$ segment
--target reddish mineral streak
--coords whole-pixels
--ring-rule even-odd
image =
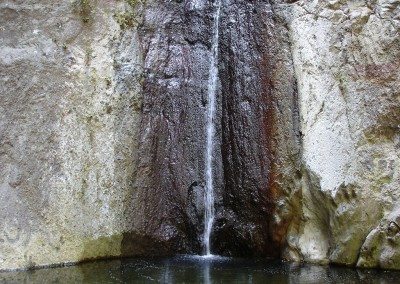
[[[204,10],[197,10],[175,2],[170,2],[164,5],[149,4],[146,8],[143,24],[139,30],[142,43],[146,48],[143,94],[144,98],[140,140],[138,176],[132,204],[133,232],[127,234],[124,241],[132,253],[147,254],[201,253],[204,216],[203,197],[204,189],[205,115],[207,100],[208,69],[212,35],[213,14],[214,10],[210,2]],[[280,34],[284,28],[275,20],[271,5],[267,2],[230,1],[225,0],[221,10],[219,43],[220,55],[218,65],[220,78],[217,93],[215,147],[213,166],[215,201],[215,220],[211,237],[213,254],[252,256],[279,256],[283,245],[287,222],[273,223],[277,200],[284,194],[280,186],[282,177],[276,162],[278,153],[275,149],[287,141],[277,141],[279,134],[288,127],[279,120],[279,104],[285,108],[292,109],[294,89],[291,79],[282,83],[277,72],[284,50],[290,50]],[[144,249],[134,246],[141,246],[139,239],[149,249]]]

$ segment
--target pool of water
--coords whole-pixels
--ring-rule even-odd
[[[400,283],[400,272],[377,270],[364,270],[339,267],[289,263],[273,260],[248,259],[213,257],[179,256],[174,258],[162,259],[129,259],[100,261],[65,267],[41,269],[29,271],[9,272],[0,273],[0,283],[279,283]]]

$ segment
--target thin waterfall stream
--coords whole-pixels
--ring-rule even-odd
[[[215,127],[216,97],[218,78],[218,60],[219,38],[219,21],[221,6],[221,0],[217,0],[215,6],[216,10],[214,16],[213,33],[211,55],[210,62],[208,86],[208,98],[207,113],[206,120],[207,118],[206,126],[207,138],[205,164],[205,177],[206,183],[204,203],[205,210],[204,229],[204,234],[203,238],[206,257],[211,255],[211,248],[210,239],[215,215],[214,208],[213,160]]]

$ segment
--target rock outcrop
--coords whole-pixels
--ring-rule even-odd
[[[130,225],[124,212],[136,167],[138,119],[140,103],[140,54],[134,29],[129,28],[132,10],[127,3],[115,1],[1,1],[0,8],[0,216],[0,269],[13,269],[77,261],[86,259],[121,255],[123,233]]]
[[[307,261],[327,262],[366,267],[400,268],[398,235],[400,168],[400,1],[382,0],[378,1],[299,1],[283,8],[282,13],[287,18],[291,33],[293,60],[298,82],[302,140],[302,180],[301,223],[295,222],[288,236],[289,246],[287,256],[292,259],[303,259]]]
[[[138,171],[132,198],[131,211],[133,230],[127,241],[133,251],[143,254],[170,255],[176,253],[201,253],[201,239],[203,227],[203,195],[205,155],[205,118],[209,63],[213,20],[213,5],[206,0],[199,4],[188,2],[171,1],[162,4],[158,1],[146,1],[141,24],[138,30],[143,56],[143,102],[139,136],[138,161]]]
[[[1,1],[0,6],[0,247],[0,269],[25,268],[106,257],[142,255],[169,255],[177,253],[202,253],[207,91],[214,8],[211,1],[68,0],[60,1],[31,1]],[[400,46],[400,0],[262,1],[222,0],[220,23],[214,174],[216,219],[212,236],[212,252],[225,255],[270,256],[313,262],[400,269]]]
[[[214,185],[216,218],[212,236],[212,252],[225,255],[260,255],[278,256],[284,243],[290,213],[274,221],[273,214],[278,211],[275,204],[283,202],[284,192],[292,189],[296,164],[299,160],[298,117],[296,82],[291,58],[288,31],[283,24],[283,19],[276,16],[270,3],[249,3],[245,1],[223,1],[221,9],[219,44],[220,55],[218,65],[220,78],[217,89],[216,132],[214,146]],[[132,197],[132,214],[133,232],[126,239],[131,250],[145,254],[202,253],[205,178],[204,169],[205,162],[207,94],[212,35],[215,7],[211,1],[170,2],[160,5],[159,1],[147,1],[143,13],[143,21],[138,31],[143,53],[143,108],[141,122],[138,172]]]
[[[284,244],[288,221],[293,218],[286,202],[296,190],[296,172],[299,168],[300,144],[298,122],[297,87],[290,50],[289,34],[283,19],[276,14],[274,4],[269,2],[233,1],[223,1],[220,37],[220,64],[219,73],[221,84],[220,98],[219,102],[221,115],[220,125],[221,141],[220,155],[221,187],[217,189],[216,216],[213,237],[214,252],[225,255],[248,256],[279,256]]]

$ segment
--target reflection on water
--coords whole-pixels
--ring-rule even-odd
[[[303,264],[284,263],[276,261],[239,259],[235,258],[179,256],[174,258],[164,259],[130,259],[92,262],[69,267],[42,269],[38,270],[21,272],[8,272],[0,273],[0,283],[279,283],[400,283],[400,272],[369,270],[360,270],[341,267],[332,267]]]

